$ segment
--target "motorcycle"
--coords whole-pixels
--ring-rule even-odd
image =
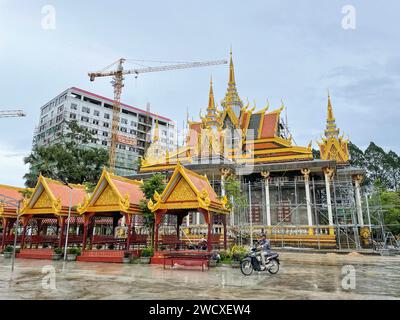
[[[268,252],[268,253],[257,251],[257,247],[253,247],[250,253],[247,254],[245,258],[241,260],[240,265],[241,272],[245,275],[248,276],[252,274],[254,270],[257,271],[267,271],[271,274],[276,274],[279,270],[280,262],[278,253],[274,252]],[[265,267],[264,269],[261,258],[261,254],[265,254]]]

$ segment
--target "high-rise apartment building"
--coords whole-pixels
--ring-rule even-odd
[[[33,146],[47,146],[61,141],[68,131],[68,123],[74,119],[81,126],[91,131],[96,139],[87,144],[91,147],[109,148],[111,144],[111,137],[113,100],[72,86],[41,107],[39,124],[35,129]],[[123,175],[129,175],[136,172],[137,159],[144,155],[146,144],[151,140],[153,129],[158,121],[159,135],[159,142],[164,148],[169,150],[176,146],[176,124],[170,119],[150,112],[148,107],[144,110],[125,104],[121,103],[120,121],[117,146],[116,161],[116,174]]]

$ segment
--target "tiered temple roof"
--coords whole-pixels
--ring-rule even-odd
[[[313,160],[311,142],[307,148],[293,145],[291,136],[286,136],[279,116],[284,108],[283,105],[277,109],[269,110],[269,104],[260,110],[255,112],[255,102],[252,108],[249,102],[244,105],[237,92],[233,60],[231,52],[230,61],[228,87],[224,98],[221,103],[222,109],[218,108],[215,102],[213,89],[211,80],[206,116],[201,116],[200,121],[188,123],[188,130],[185,146],[177,148],[174,152],[167,152],[161,156],[155,156],[154,152],[148,152],[142,161],[141,172],[148,172],[166,169],[172,169],[177,163],[188,164],[201,163],[205,159],[222,160],[228,162],[241,164],[260,163]],[[155,144],[158,139],[153,139]],[[149,150],[155,149],[150,146]]]

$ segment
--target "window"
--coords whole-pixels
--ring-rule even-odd
[[[99,125],[99,121],[97,120],[93,120],[93,124],[98,125]]]
[[[128,123],[127,119],[121,118],[121,123],[124,124],[128,124]]]
[[[110,119],[110,114],[105,113],[104,116],[105,119]]]
[[[81,121],[85,122],[89,122],[89,118],[84,116],[82,116],[81,119]]]
[[[91,139],[91,142],[95,144],[97,143],[97,139]]]
[[[83,106],[82,108],[82,112],[90,114],[90,108]]]
[[[62,112],[64,108],[64,106],[62,105],[58,107],[58,112]]]
[[[94,116],[99,116],[100,115],[100,111],[96,110],[94,110]]]
[[[136,135],[137,134],[136,130],[131,129],[130,132],[130,134]]]
[[[60,115],[56,117],[56,123],[61,121],[63,119],[63,115]]]
[[[108,132],[107,131],[103,131],[102,135],[106,137],[108,137]]]
[[[73,110],[77,110],[77,104],[73,103],[71,103],[71,109]]]
[[[103,140],[102,143],[102,145],[107,146],[108,145],[107,141]]]
[[[162,130],[162,134],[163,136],[167,136],[167,131],[166,130]]]
[[[120,131],[123,132],[127,133],[125,132],[127,132],[127,128],[123,127],[120,127]]]
[[[105,122],[103,124],[104,127],[109,128],[109,123]]]
[[[97,129],[93,129],[90,131],[94,134],[98,134],[98,130]]]

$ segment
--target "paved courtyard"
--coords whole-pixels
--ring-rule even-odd
[[[17,259],[14,273],[11,277],[10,269],[11,261],[0,256],[0,299],[189,299],[355,299],[400,299],[400,256],[392,257],[328,254],[320,254],[281,252],[281,270],[276,276],[265,273],[255,273],[249,277],[242,276],[240,270],[227,267],[217,267],[204,272],[198,269],[191,270],[178,268],[164,271],[162,266],[152,265],[133,265],[75,262],[68,263],[39,260],[29,260]],[[354,266],[355,274],[355,289],[344,290],[342,286],[343,268],[346,264]],[[55,289],[47,288],[49,275],[46,270],[55,270]]]

